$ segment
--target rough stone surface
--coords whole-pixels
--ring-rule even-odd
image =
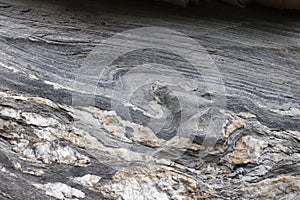
[[[298,199],[300,194],[300,50],[300,18],[296,13],[275,11],[257,7],[241,10],[224,5],[203,3],[201,7],[184,9],[150,1],[60,1],[44,0],[40,1],[0,0],[0,199],[179,199]],[[192,85],[182,85],[176,99],[166,84],[156,83],[150,87],[144,85],[133,93],[132,98],[146,92],[145,99],[133,98],[132,102],[122,102],[118,95],[109,96],[98,93],[95,97],[95,105],[85,104],[75,106],[71,99],[74,94],[86,100],[91,93],[72,87],[78,70],[86,57],[103,40],[123,31],[144,26],[164,27],[184,33],[204,46],[218,67],[227,93],[208,93],[202,80],[198,81],[204,88],[196,88]],[[123,77],[131,65],[143,66],[147,74],[151,66],[146,64],[155,62],[183,73],[191,79],[195,78],[193,70],[183,59],[168,52],[144,49],[132,52],[119,58],[106,73],[117,80]],[[209,147],[200,133],[194,137],[186,137],[190,133],[174,134],[180,119],[196,118],[202,133],[208,125],[214,112],[218,114],[221,123],[219,128],[213,129],[219,137]],[[202,108],[212,106],[214,97],[226,100],[226,106],[215,110]],[[156,131],[160,117],[169,119],[160,133]],[[201,116],[191,113],[197,109],[194,99],[201,101]],[[164,74],[157,68],[148,77]],[[206,84],[215,81],[214,77],[208,77]],[[180,110],[182,101],[188,111]],[[113,86],[98,84],[99,88]],[[125,110],[130,110],[130,116],[126,115]],[[178,48],[184,44],[172,44]],[[179,98],[185,99],[178,103]],[[111,102],[118,106],[112,107]]]

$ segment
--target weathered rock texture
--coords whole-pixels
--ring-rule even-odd
[[[0,143],[0,199],[196,199],[299,199],[300,191],[300,65],[300,17],[295,13],[284,13],[258,8],[239,10],[223,5],[204,5],[198,8],[182,9],[156,3],[135,1],[44,1],[1,0],[0,7]],[[212,148],[203,145],[203,137],[195,137],[183,150],[180,145],[191,139],[182,135],[178,135],[167,128],[157,134],[147,126],[148,115],[143,112],[132,111],[132,118],[128,118],[118,109],[112,110],[109,96],[96,95],[95,105],[72,105],[72,95],[89,95],[72,87],[77,72],[85,58],[101,40],[126,30],[145,26],[157,26],[173,29],[189,36],[205,47],[219,68],[227,93],[211,94],[199,87],[197,95],[209,102],[216,95],[226,101],[226,106],[216,111],[222,116],[222,125],[217,134],[218,138]],[[157,61],[165,65],[179,68],[193,79],[193,72],[182,58],[166,52],[145,49],[122,57],[117,61],[118,69],[125,69],[133,63],[151,63],[154,53]],[[170,110],[169,115],[176,119],[176,100],[162,92],[165,101],[156,101],[156,107],[163,104]],[[179,156],[172,160],[168,159],[168,152],[160,151],[162,146],[171,147],[171,152]],[[206,112],[199,119],[199,126],[206,123],[210,113]],[[113,75],[120,78],[124,73],[112,70]],[[171,120],[173,128],[179,121]]]

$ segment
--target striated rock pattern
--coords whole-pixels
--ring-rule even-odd
[[[179,199],[299,199],[300,190],[300,19],[295,13],[280,13],[262,8],[240,10],[216,4],[183,10],[154,2],[125,1],[43,1],[1,0],[0,5],[0,162],[0,199]],[[183,57],[158,49],[141,49],[122,55],[104,71],[106,81],[97,83],[97,91],[84,91],[73,85],[87,84],[86,80],[76,79],[82,65],[93,50],[102,40],[127,30],[147,26],[162,27],[178,31],[192,38],[205,48],[217,67],[222,80],[218,80],[211,74],[204,79],[198,76],[197,72]],[[189,80],[196,80],[197,85],[186,84],[177,87],[161,82],[138,85],[131,94],[128,102],[122,101],[122,95],[129,91],[108,95],[104,92],[112,89],[119,80],[130,86],[134,85],[141,72],[150,77],[171,76],[181,76]],[[186,119],[196,119],[198,128],[192,135],[194,128],[184,124]],[[211,84],[225,89],[212,92],[207,89]],[[212,123],[213,136],[206,133]],[[74,95],[83,101],[74,104]],[[173,43],[176,50],[185,45]],[[215,99],[225,103],[216,107]],[[204,62],[202,68],[209,68],[208,63]],[[94,103],[88,102],[92,95]]]

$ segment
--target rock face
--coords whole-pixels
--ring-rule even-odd
[[[1,49],[0,70],[0,199],[203,199],[298,199],[300,192],[300,69],[300,28],[299,17],[291,13],[282,13],[261,9],[243,11],[217,5],[182,10],[157,3],[134,1],[91,1],[87,2],[3,0],[0,4],[0,43]],[[107,58],[107,53],[116,59],[99,72],[97,66]],[[129,47],[134,50],[117,55],[122,50]],[[194,60],[201,62],[198,68],[192,65]]]
[[[297,0],[219,0],[228,3],[237,7],[244,7],[248,4],[253,3],[255,3],[259,4],[276,8],[285,9],[300,9],[300,2]],[[184,7],[188,6],[188,4],[192,4],[199,5],[204,0],[159,0],[162,1],[167,2],[173,4]]]

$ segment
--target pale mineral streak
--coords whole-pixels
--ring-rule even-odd
[[[52,196],[58,199],[63,200],[77,199],[81,199],[85,198],[85,194],[81,191],[75,188],[73,188],[65,184],[61,183],[49,183],[45,184],[32,184],[36,187],[40,189],[45,191],[47,195]]]
[[[81,185],[87,187],[92,187],[94,186],[100,181],[101,177],[94,175],[88,174],[81,177],[75,177],[73,180],[73,182]]]

